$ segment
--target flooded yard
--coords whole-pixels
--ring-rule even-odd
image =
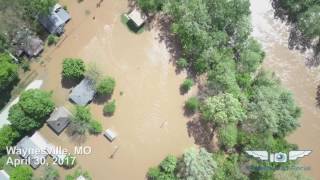
[[[138,35],[131,32],[120,21],[121,14],[127,12],[129,8],[127,0],[104,0],[99,9],[96,5],[98,1],[84,1],[80,3],[75,0],[63,0],[62,4],[67,5],[72,17],[66,28],[66,32],[57,47],[46,50],[42,56],[44,63],[32,66],[39,74],[38,78],[44,80],[44,89],[53,92],[54,99],[57,104],[72,107],[68,100],[69,89],[63,86],[61,80],[62,59],[69,57],[76,57],[84,59],[87,64],[96,64],[102,72],[115,78],[116,82],[116,88],[112,97],[116,102],[117,108],[114,116],[110,117],[103,116],[103,104],[95,102],[89,106],[94,117],[103,124],[104,129],[110,128],[118,133],[118,137],[112,144],[104,136],[87,136],[80,141],[69,137],[64,133],[57,137],[46,125],[40,130],[41,134],[53,144],[68,148],[71,153],[75,145],[92,146],[92,151],[91,155],[78,155],[78,165],[89,172],[95,180],[114,179],[144,179],[149,167],[157,165],[167,154],[172,153],[176,155],[182,154],[185,149],[194,145],[194,139],[188,136],[187,123],[189,119],[184,116],[183,106],[186,99],[193,94],[197,93],[195,88],[185,96],[181,95],[179,89],[180,85],[186,76],[184,72],[177,74],[171,61],[171,57],[165,44],[161,41],[156,28]],[[60,168],[61,177],[72,172]],[[116,148],[119,149],[113,158],[109,158]]]
[[[293,93],[294,98],[299,106],[301,107],[302,113],[300,120],[301,127],[288,137],[288,140],[292,143],[297,144],[301,150],[312,150],[313,152],[308,156],[301,159],[302,165],[312,168],[311,171],[306,172],[315,179],[320,179],[319,165],[320,159],[320,111],[316,104],[316,99],[315,101],[317,86],[319,83],[319,68],[310,68],[306,66],[306,56],[297,51],[288,49],[289,26],[279,20],[274,19],[274,11],[269,0],[251,0],[251,5],[253,29],[253,36],[262,43],[266,52],[266,58],[263,64],[264,68],[274,71],[277,76],[281,79],[283,85]]]

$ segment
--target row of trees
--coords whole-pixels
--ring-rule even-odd
[[[249,36],[251,31],[250,19],[249,0],[167,0],[162,6],[163,11],[172,18],[171,30],[181,42],[182,48],[182,57],[177,62],[179,68],[187,68],[199,75],[207,75],[206,87],[200,94],[200,98],[192,97],[186,103],[186,108],[194,112],[199,110],[201,119],[208,125],[217,136],[219,141],[220,153],[211,154],[207,160],[202,162],[197,159],[186,164],[191,165],[186,168],[187,175],[181,176],[183,169],[178,165],[178,170],[173,171],[174,177],[166,179],[174,179],[180,176],[184,179],[231,179],[246,179],[250,178],[257,179],[275,179],[273,171],[247,171],[245,166],[258,165],[280,166],[272,163],[267,164],[246,157],[244,151],[250,149],[261,149],[273,152],[287,152],[296,147],[287,143],[284,137],[299,126],[298,119],[300,115],[300,110],[295,104],[290,92],[282,88],[279,81],[274,75],[259,68],[265,55],[259,43]],[[148,176],[152,179],[162,179],[164,168],[160,166],[156,169],[150,169]],[[202,170],[191,166],[192,162],[204,166],[207,176],[203,176]],[[190,83],[184,83],[182,87],[190,89]],[[182,160],[190,155],[183,154]],[[150,12],[155,10],[151,7]]]

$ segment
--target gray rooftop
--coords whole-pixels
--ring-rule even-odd
[[[22,49],[23,47],[23,51],[30,57],[33,57],[38,56],[43,49],[44,48],[43,44],[44,44],[42,40],[39,38],[35,36],[33,37],[29,36],[29,38],[28,36],[24,45],[23,43]]]
[[[56,110],[52,113],[50,117],[47,121],[48,126],[54,131],[55,131],[55,133],[59,134],[69,125],[70,119],[72,115],[65,107],[58,107],[60,108],[56,108]]]
[[[39,147],[27,136],[26,136],[21,140],[20,140],[16,146],[17,149],[20,149],[26,152],[25,154],[20,154],[21,157],[25,159],[30,159],[30,166],[34,168],[35,169],[39,167],[42,158],[46,158],[46,154],[37,153],[39,154],[32,153],[34,152],[41,151],[40,147]]]
[[[10,180],[10,176],[8,175],[6,171],[2,170],[0,170],[0,180]]]
[[[73,101],[75,103],[79,105],[86,105],[91,102],[94,97],[94,96],[96,92],[94,86],[94,82],[91,80],[87,79],[83,79],[75,88],[74,87],[69,97],[69,99]]]
[[[56,4],[53,9],[50,15],[40,16],[38,20],[45,28],[48,31],[52,34],[62,34],[64,30],[64,26],[71,18],[69,14],[61,5],[57,4]]]

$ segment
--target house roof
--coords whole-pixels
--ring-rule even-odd
[[[20,156],[26,159],[29,159],[30,161],[30,166],[34,168],[35,169],[39,167],[40,165],[41,159],[46,158],[47,154],[45,150],[44,152],[43,149],[36,144],[34,140],[33,140],[27,136],[21,140],[19,141],[17,145],[16,144],[17,149],[22,149],[20,150],[26,153],[24,154],[20,154]]]
[[[93,81],[88,79],[84,79],[73,89],[69,97],[73,102],[79,105],[86,105],[90,102],[91,102],[94,97],[94,96],[96,92],[94,88],[94,83]]]
[[[60,4],[56,4],[52,10],[51,14],[50,15],[40,16],[38,20],[51,34],[59,34],[63,33],[63,28],[66,22],[70,20],[71,18],[69,14]]]
[[[43,50],[44,47],[43,43],[44,45],[43,41],[39,38],[35,36],[28,36],[25,43],[22,46],[23,50],[29,57],[33,57],[39,55],[42,50]]]
[[[10,176],[8,175],[6,171],[2,170],[0,170],[0,180],[10,180]]]
[[[47,121],[48,126],[54,131],[56,132],[54,133],[60,134],[68,125],[70,121],[70,117],[73,115],[64,107],[59,107],[52,113],[50,117]]]
[[[106,137],[111,141],[113,141],[117,136],[117,134],[112,131],[113,130],[107,129],[104,134],[105,138]]]
[[[134,9],[128,16],[136,25],[136,26],[140,27],[146,20],[146,16],[136,9]]]

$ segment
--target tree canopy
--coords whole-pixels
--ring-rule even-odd
[[[67,58],[63,61],[63,65],[62,76],[67,79],[77,80],[81,80],[84,76],[85,72],[85,65],[82,59],[71,58]]]
[[[0,53],[0,92],[7,90],[8,88],[12,86],[13,83],[17,81],[18,77],[18,67],[15,63],[14,65],[12,58],[6,53]]]
[[[13,180],[31,180],[33,176],[33,172],[31,167],[26,165],[22,165],[24,166],[18,166],[13,169],[10,174],[10,179]]]

